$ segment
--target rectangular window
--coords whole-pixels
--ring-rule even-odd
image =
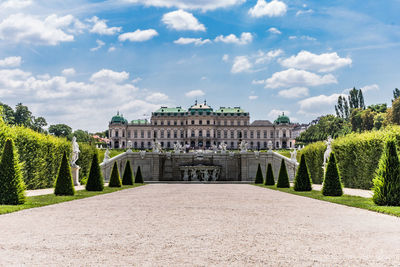
[[[135,129],[134,134],[134,138],[137,138],[137,131]]]
[[[208,119],[207,121],[207,125],[210,125],[210,121]]]
[[[271,130],[270,133],[270,138],[274,138],[274,131]]]
[[[147,136],[147,138],[151,138],[151,131],[148,131]]]
[[[144,131],[141,131],[141,138],[144,138]]]
[[[127,133],[127,137],[130,138],[131,136],[131,131],[128,131]]]
[[[174,138],[177,138],[177,131],[174,131]]]
[[[260,131],[257,131],[257,138],[260,138]]]
[[[224,138],[228,138],[228,133],[226,129],[224,132]]]
[[[164,130],[161,130],[160,134],[161,132],[161,138],[164,138]]]
[[[211,131],[207,130],[207,137],[210,137],[210,132]]]
[[[202,132],[203,134],[202,130],[199,130],[199,137],[202,137],[203,136]]]
[[[172,137],[170,135],[170,131],[167,131],[167,138],[168,138]]]
[[[202,120],[199,120],[199,125],[202,125]]]
[[[246,129],[244,132],[244,138],[247,138],[248,135]]]
[[[266,140],[267,136],[267,131],[264,131],[264,137]]]
[[[177,121],[174,121],[174,125],[177,125]]]
[[[250,138],[254,138],[254,132],[252,131],[250,131]]]
[[[221,131],[219,129],[217,132],[217,138],[221,138]]]
[[[231,133],[231,137],[233,140],[234,136],[234,131],[229,132]]]
[[[184,138],[184,131],[180,131],[180,134],[181,138]]]

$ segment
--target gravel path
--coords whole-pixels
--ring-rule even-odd
[[[5,266],[14,265],[58,265],[89,266],[97,265],[174,266],[208,266],[213,265],[228,266],[258,266],[262,265],[283,266],[352,266],[369,265],[373,266],[396,265],[400,262],[400,218],[390,216],[293,195],[249,185],[227,184],[153,184],[113,193],[0,216],[0,264]]]

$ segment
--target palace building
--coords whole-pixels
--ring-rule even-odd
[[[241,141],[247,142],[249,149],[259,150],[267,149],[269,144],[272,142],[274,149],[283,148],[293,148],[295,142],[292,130],[297,126],[291,123],[289,117],[282,114],[272,123],[267,120],[256,120],[250,123],[250,114],[239,107],[221,107],[214,111],[206,102],[199,104],[197,102],[187,110],[180,107],[171,108],[162,107],[151,114],[151,121],[145,120],[133,120],[129,122],[119,113],[113,117],[109,123],[109,130],[110,144],[112,148],[125,148],[129,146],[138,149],[151,149],[154,142],[159,142],[164,149],[172,149],[175,143],[179,143],[183,146],[189,145],[192,148],[200,149],[205,148],[209,148],[214,145],[218,146],[224,142],[228,149],[238,149]]]

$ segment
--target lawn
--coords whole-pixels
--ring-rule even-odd
[[[76,191],[75,196],[56,196],[52,194],[37,196],[27,197],[26,202],[21,205],[0,205],[0,214],[4,214],[14,212],[21,210],[45,206],[73,200],[81,199],[98,195],[110,193],[126,189],[142,186],[142,184],[138,184],[131,186],[124,186],[117,188],[104,187],[104,190],[100,192],[89,191],[83,190]]]
[[[340,197],[335,197],[323,196],[321,192],[315,190],[308,192],[297,192],[292,188],[277,188],[274,186],[256,185],[258,186],[270,189],[297,195],[334,203],[373,211],[383,213],[400,217],[400,207],[388,206],[379,206],[374,203],[371,198],[365,198],[357,196],[344,195]]]

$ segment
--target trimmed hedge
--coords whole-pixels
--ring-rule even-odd
[[[278,177],[277,186],[279,188],[290,188],[290,184],[288,175],[286,166],[285,161],[286,160],[282,159],[279,173]]]
[[[317,142],[308,145],[300,151],[301,155],[304,155],[307,165],[312,181],[312,183],[317,184],[322,184],[324,175],[322,165],[323,167],[323,161],[324,153],[326,150],[326,146],[324,142]]]
[[[140,166],[138,166],[135,178],[135,183],[138,184],[142,184],[144,183],[143,178],[141,172]]]
[[[260,164],[258,164],[258,167],[255,180],[255,184],[263,184],[264,180]]]
[[[75,193],[70,166],[70,164],[68,160],[65,152],[64,151],[63,155],[57,178],[55,183],[55,187],[54,194],[57,195],[74,195]]]
[[[104,187],[104,179],[101,172],[98,160],[98,156],[97,153],[94,153],[93,157],[89,174],[86,185],[86,190],[89,191],[103,191]]]
[[[297,191],[311,191],[312,189],[311,181],[309,172],[306,163],[305,156],[304,153],[301,157],[300,164],[297,171],[294,183],[294,190]]]
[[[265,185],[275,185],[275,180],[273,171],[271,163],[268,163],[268,165],[266,175]]]
[[[113,166],[109,183],[109,187],[121,187],[121,181],[118,169],[117,162],[115,161]]]
[[[326,172],[322,189],[322,194],[325,196],[339,196],[343,195],[343,191],[342,186],[339,170],[338,170],[336,162],[335,153],[331,152],[328,163],[327,162]]]
[[[128,161],[127,159],[123,175],[122,184],[125,185],[132,185],[134,184],[133,180],[134,181],[129,159]]]

